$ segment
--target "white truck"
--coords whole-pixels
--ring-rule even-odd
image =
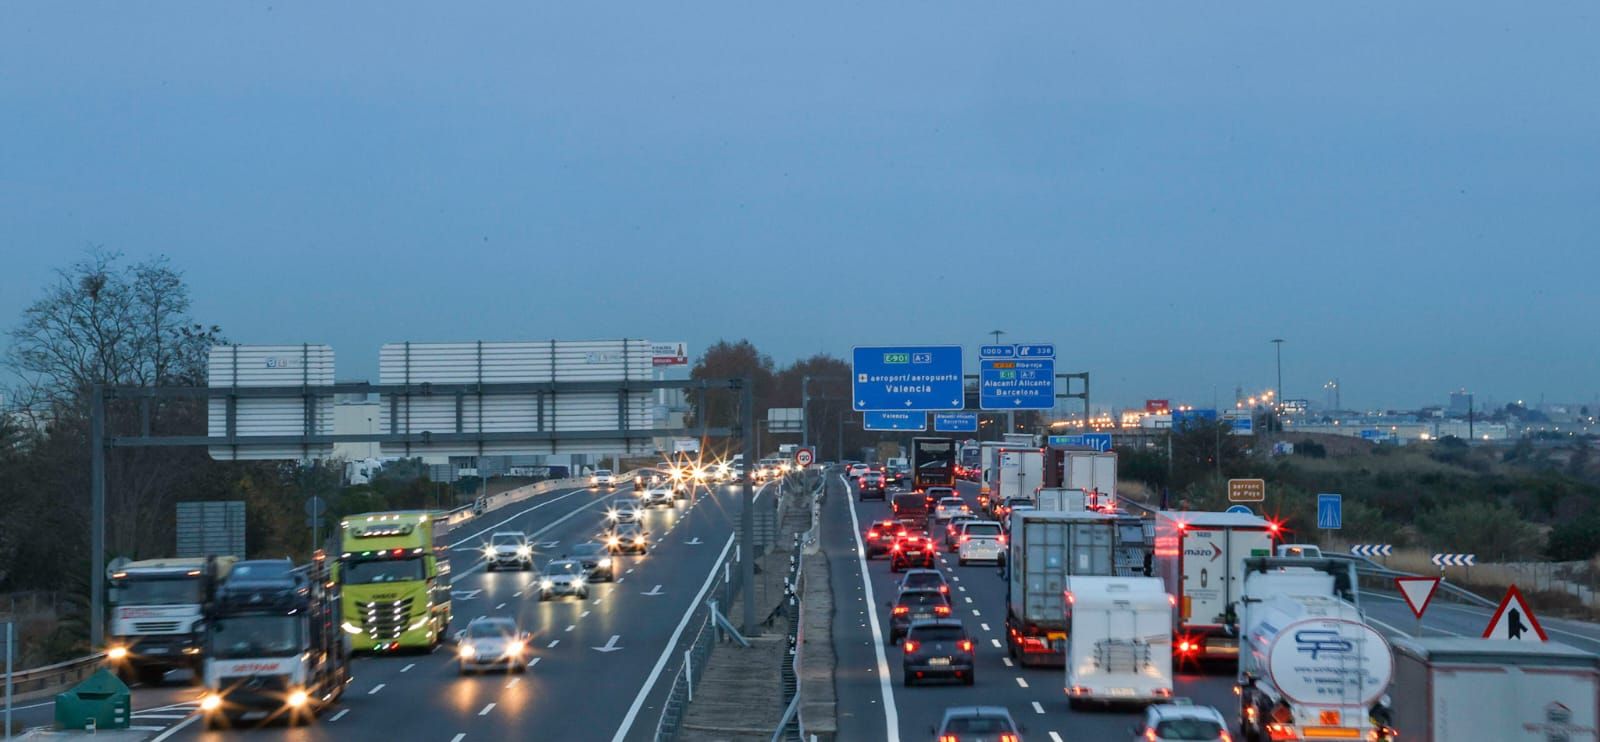
[[[1068,638],[1065,690],[1070,706],[1077,709],[1086,702],[1115,703],[1150,703],[1170,700],[1173,695],[1172,622],[1170,599],[1158,578],[1073,576],[1066,580],[1065,609]]]
[[[1011,515],[1011,538],[1006,567],[1008,573],[1006,630],[1008,653],[1023,665],[1064,665],[1067,635],[1063,596],[1068,576],[1112,576],[1116,520],[1109,515],[1084,512],[1075,513],[1020,510]]]
[[[979,494],[978,501],[980,508],[986,512],[990,512],[990,502],[999,502],[994,493],[998,477],[999,461],[999,451],[1012,446],[1002,441],[987,441],[979,443]]]
[[[1600,656],[1561,643],[1495,639],[1443,637],[1411,638],[1395,638],[1395,687],[1392,693],[1393,725],[1408,742],[1545,742],[1549,740],[1596,740],[1600,732]]]
[[[1245,558],[1271,556],[1277,529],[1273,523],[1254,515],[1212,512],[1160,511],[1156,512],[1152,575],[1162,577],[1167,591],[1176,597],[1174,651],[1180,661],[1236,658],[1238,652],[1238,625],[1236,610],[1243,586]]]
[[[1253,557],[1243,560],[1244,579],[1239,611],[1242,632],[1237,675],[1241,736],[1246,740],[1392,740],[1392,729],[1374,718],[1387,714],[1383,701],[1394,675],[1394,659],[1386,639],[1366,622],[1358,604],[1357,580],[1353,565],[1339,560],[1290,557]]]
[[[1102,452],[1069,450],[1060,452],[1062,481],[1059,486],[1069,489],[1083,490],[1087,495],[1087,504],[1090,509],[1103,510],[1114,510],[1116,506],[1117,456],[1116,452]]]
[[[1032,499],[1036,492],[1043,484],[1044,459],[1042,450],[1035,448],[1005,448],[999,450],[999,462],[996,485],[991,492],[992,500],[1002,502],[1006,499],[1015,497]]]
[[[148,685],[159,683],[167,670],[188,668],[198,675],[202,665],[205,623],[203,610],[216,581],[226,576],[234,560],[231,556],[212,558],[169,558],[129,562],[109,568],[110,639],[107,657],[115,669]]]
[[[1050,488],[1042,488],[1037,493],[1035,501],[1036,510],[1058,512],[1084,512],[1087,508],[1087,493],[1080,489]]]

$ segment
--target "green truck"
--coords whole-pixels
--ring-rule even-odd
[[[433,516],[423,510],[364,514],[344,518],[341,523],[341,551],[336,575],[342,591],[343,628],[350,651],[386,652],[404,649],[432,649],[448,631],[451,615],[449,565],[433,544]]]

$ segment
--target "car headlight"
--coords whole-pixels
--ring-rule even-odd
[[[553,580],[547,578],[541,581],[541,587],[545,589],[549,589],[553,587]]]
[[[288,705],[295,708],[303,707],[308,703],[309,697],[305,690],[297,690],[288,695]]]
[[[217,710],[221,705],[221,697],[215,694],[207,694],[200,700],[200,706],[203,711],[211,712]]]
[[[607,539],[608,546],[615,546],[619,545],[620,541],[618,537],[612,536]]]
[[[518,547],[517,552],[520,557],[530,557],[532,552],[531,551],[531,547],[525,545]]]
[[[362,630],[351,623],[347,621],[341,624],[341,628],[347,633],[355,635],[361,634]]]
[[[637,545],[641,545],[645,543],[645,537],[639,536],[634,538],[634,543]]]
[[[127,648],[123,646],[112,646],[107,652],[108,658],[114,661],[119,661],[124,659],[128,656],[129,652]]]
[[[458,653],[461,658],[466,659],[470,659],[476,655],[476,649],[470,644],[463,643],[459,648]]]
[[[507,645],[504,654],[507,656],[519,656],[526,650],[526,643],[520,640],[511,642]]]
[[[599,562],[599,566],[604,567],[610,567],[612,564],[612,559],[609,557],[604,557]]]
[[[485,557],[491,559],[495,557],[496,553],[495,549],[491,546],[486,546],[483,550]]]
[[[584,587],[585,583],[585,579],[581,578],[576,578],[571,582],[572,586],[576,588],[580,588]]]
[[[607,516],[608,520],[618,520],[619,516],[618,512],[614,510],[607,510]]]

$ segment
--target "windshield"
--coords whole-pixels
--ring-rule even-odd
[[[515,634],[514,626],[506,622],[484,621],[471,624],[468,628],[468,636],[472,638],[496,638],[509,637]]]
[[[949,733],[986,734],[1014,731],[1006,720],[999,717],[956,717],[947,723],[945,731]]]
[[[1000,528],[998,524],[988,523],[971,523],[966,526],[964,533],[968,536],[996,536],[1000,534]]]
[[[1156,728],[1157,737],[1167,740],[1182,740],[1186,741],[1205,740],[1215,740],[1219,738],[1222,731],[1221,726],[1211,721],[1195,719],[1179,719],[1164,721],[1158,724]]]
[[[234,658],[273,657],[288,656],[298,653],[301,648],[301,617],[284,615],[280,616],[262,616],[228,617],[215,620],[211,623],[209,633],[210,652],[213,657],[225,659]]]
[[[491,543],[496,546],[515,546],[522,544],[522,537],[517,534],[496,534],[491,537]]]
[[[125,579],[114,582],[110,597],[112,604],[135,605],[167,605],[198,604],[203,600],[201,583],[197,576],[178,579]]]
[[[963,633],[961,629],[953,627],[935,626],[912,626],[910,637],[920,641],[956,641],[961,639]]]
[[[606,477],[612,476],[612,471],[605,469],[595,470],[595,476]]]
[[[906,588],[922,587],[929,586],[937,586],[942,584],[943,580],[939,574],[935,573],[914,573],[906,576],[904,584]]]
[[[932,592],[919,592],[915,593],[908,593],[901,596],[900,603],[907,606],[916,606],[945,605],[946,601],[941,594]]]
[[[583,569],[577,562],[557,562],[546,566],[545,575],[556,576],[582,573]]]
[[[415,581],[425,579],[423,558],[410,558],[408,559],[395,559],[356,561],[347,562],[344,566],[342,584],[353,585]]]

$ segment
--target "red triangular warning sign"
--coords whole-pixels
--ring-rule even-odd
[[[1440,577],[1396,577],[1395,581],[1400,593],[1416,617],[1420,619],[1427,607],[1440,581]]]
[[[1509,588],[1484,633],[1483,638],[1511,639],[1522,640],[1528,638],[1530,628],[1539,641],[1548,641],[1548,638],[1517,587],[1514,583]]]

